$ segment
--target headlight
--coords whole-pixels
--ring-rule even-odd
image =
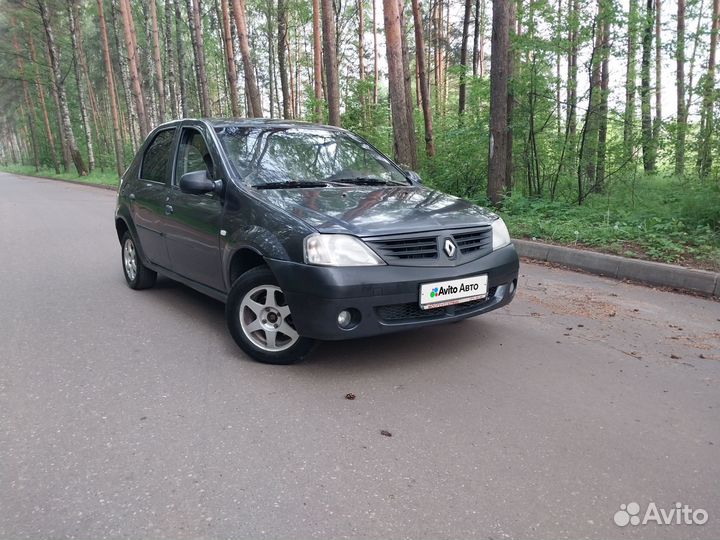
[[[353,236],[338,234],[312,234],[305,238],[304,247],[304,261],[309,264],[331,266],[361,266],[384,265],[384,261],[365,244],[359,239]]]
[[[509,232],[504,222],[501,218],[499,218],[492,222],[493,240],[493,250],[496,250],[505,246],[509,244],[511,240]]]

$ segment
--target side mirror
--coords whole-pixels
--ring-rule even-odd
[[[407,170],[405,172],[406,174],[406,178],[414,185],[422,185],[422,180],[420,176],[417,172],[411,170]]]
[[[186,173],[181,178],[179,184],[180,189],[183,193],[194,194],[202,194],[219,191],[220,181],[214,181],[208,178],[206,170],[199,170]]]

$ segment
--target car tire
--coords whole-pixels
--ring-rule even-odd
[[[266,364],[289,365],[303,360],[316,344],[314,340],[300,336],[295,329],[289,307],[285,301],[283,293],[270,269],[266,266],[259,266],[244,273],[234,282],[227,299],[225,314],[228,328],[234,340],[241,349],[255,360]]]
[[[155,284],[157,277],[157,273],[144,265],[140,256],[134,240],[130,233],[126,231],[123,236],[121,242],[121,256],[123,271],[127,284],[131,289],[138,290],[149,288]]]

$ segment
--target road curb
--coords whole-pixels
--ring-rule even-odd
[[[720,273],[686,268],[680,266],[636,259],[560,246],[527,240],[517,239],[513,241],[519,255],[531,259],[558,264],[572,268],[579,269],[593,274],[658,286],[674,288],[713,297],[720,298]]]
[[[73,180],[54,177],[35,175],[21,174],[8,171],[0,170],[0,173],[7,174],[23,178],[42,179],[67,183],[76,185],[87,186],[107,190],[114,191],[118,191],[118,186],[114,186],[106,184],[84,182],[80,180]]]

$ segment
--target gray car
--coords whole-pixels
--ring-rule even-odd
[[[288,364],[305,358],[317,340],[337,340],[364,337],[459,320],[491,311],[509,303],[516,292],[519,261],[505,225],[497,215],[467,201],[423,186],[417,174],[403,169],[356,134],[339,128],[295,122],[263,120],[187,120],[162,124],[149,135],[120,181],[115,218],[125,278],[133,290],[153,286],[158,272],[226,303],[227,326],[238,345],[253,358],[265,363]]]

